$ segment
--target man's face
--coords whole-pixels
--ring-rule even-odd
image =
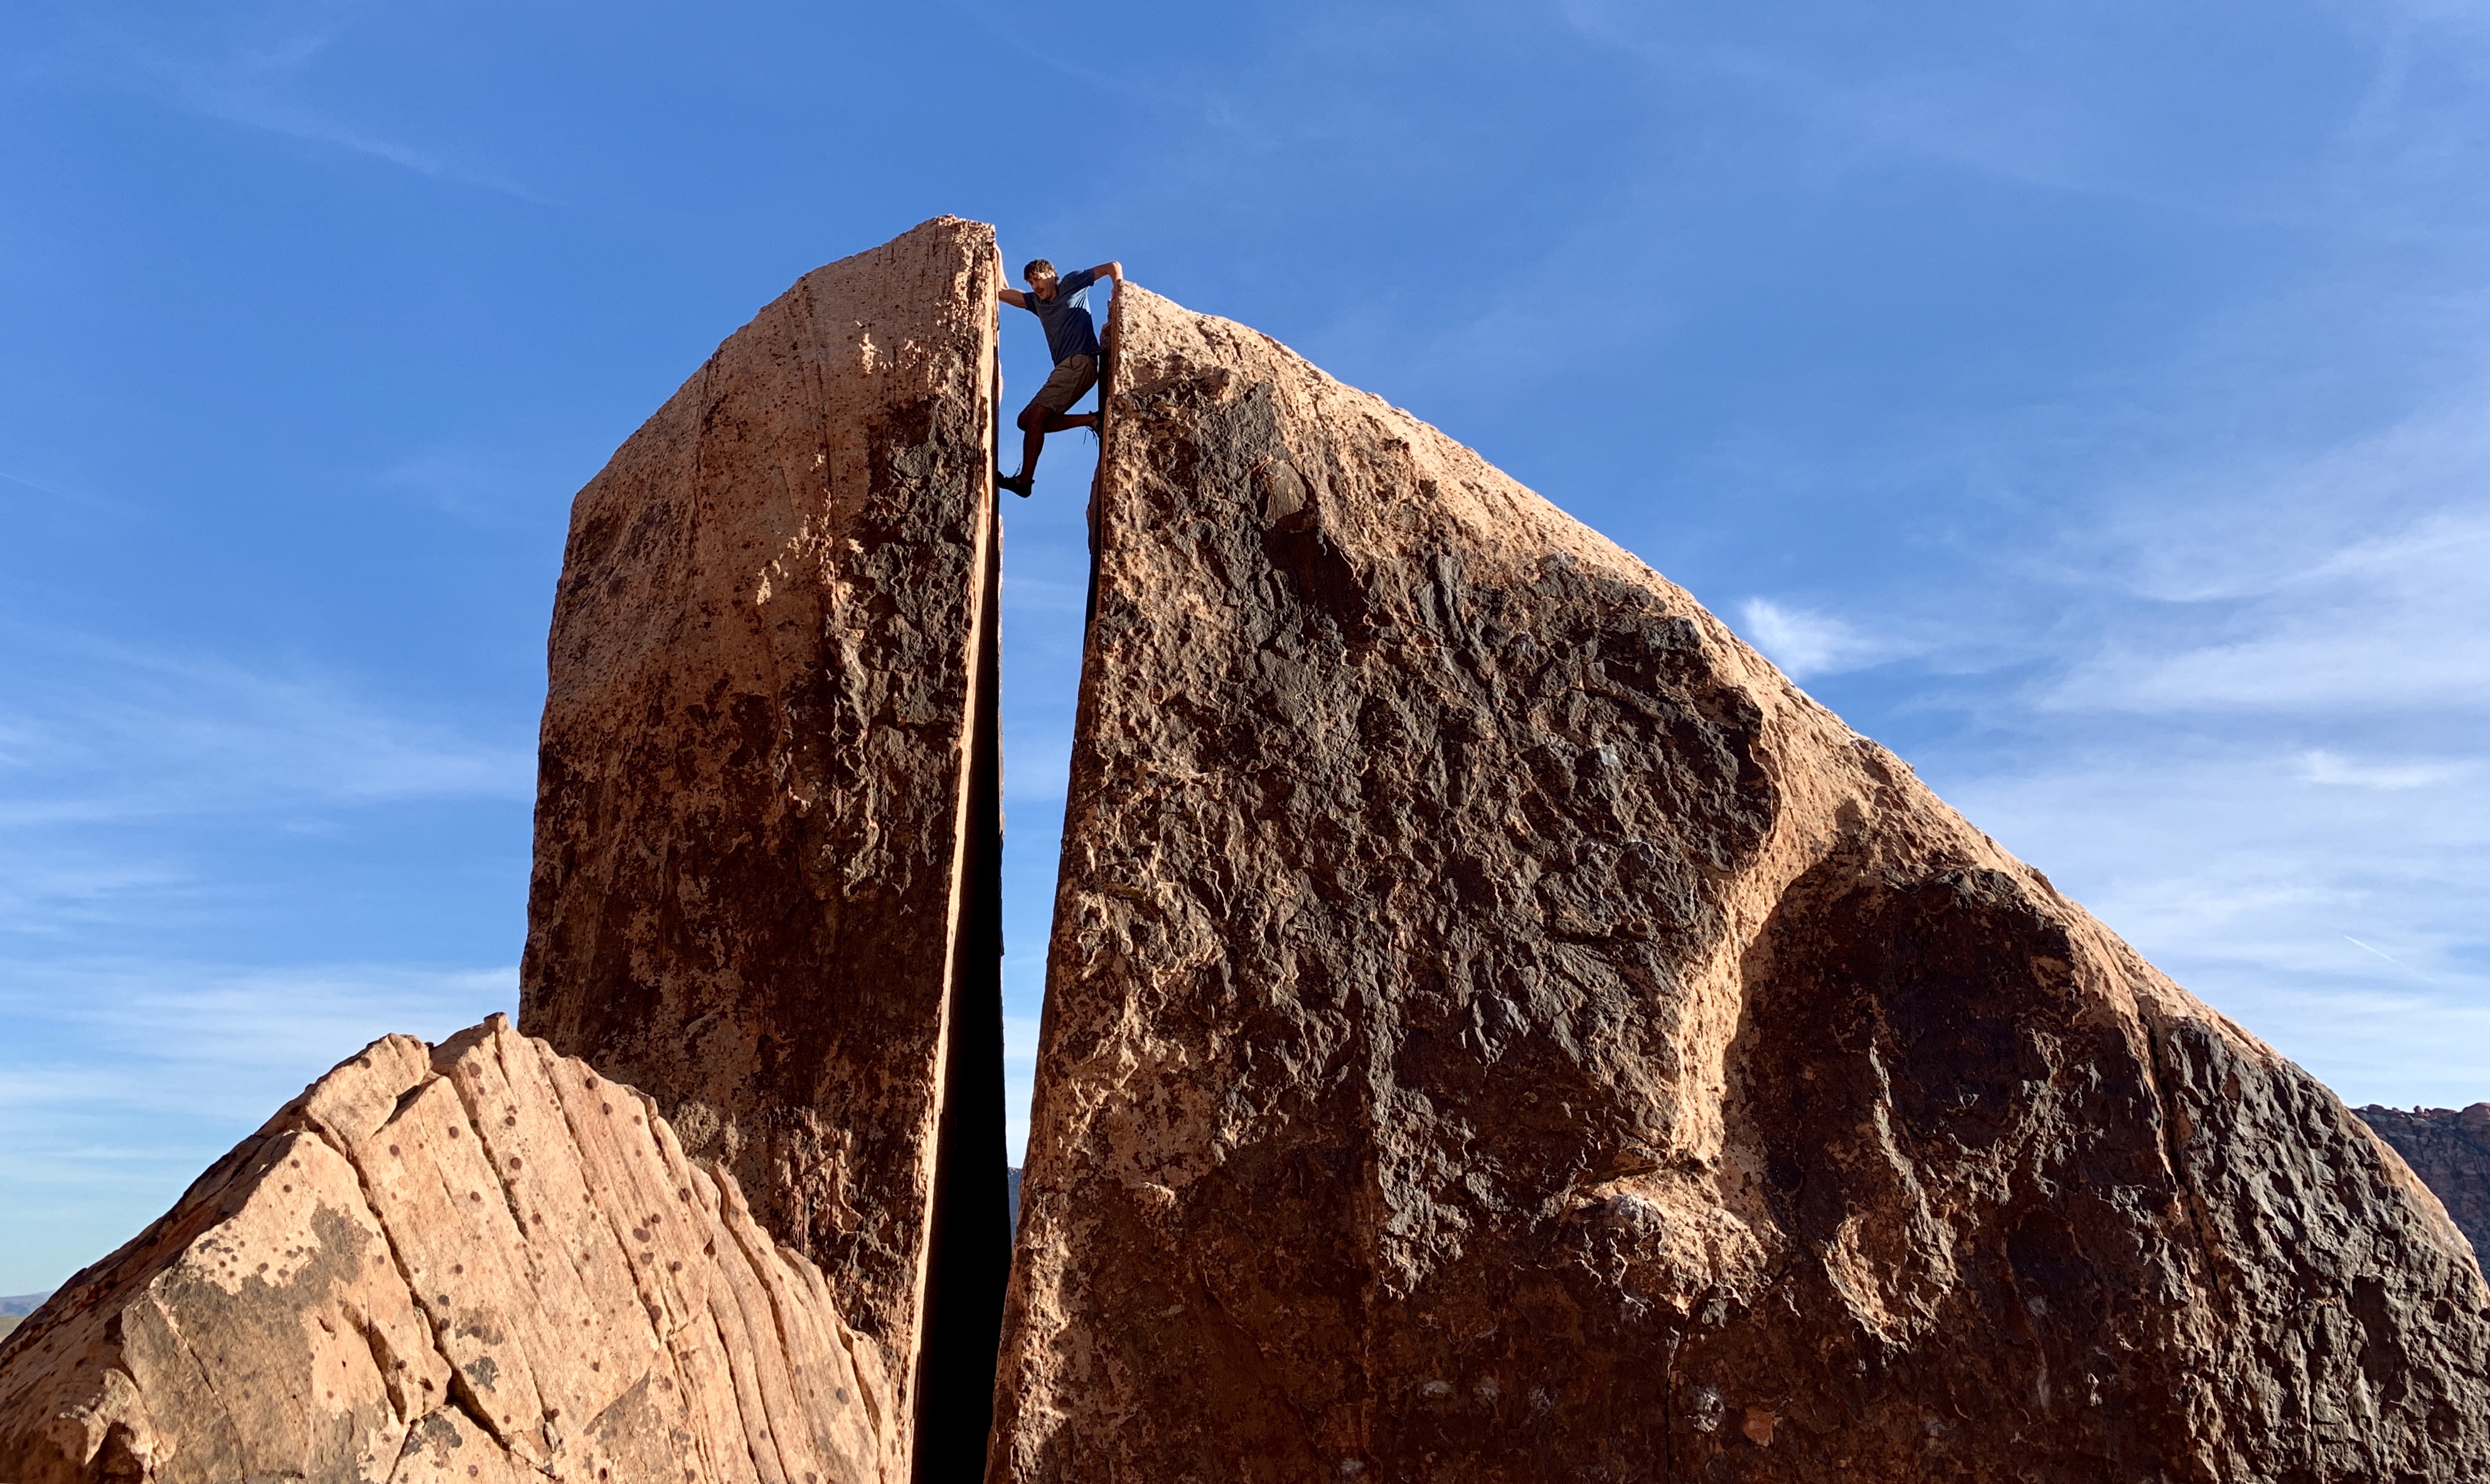
[[[1029,279],[1030,291],[1042,300],[1051,301],[1057,295],[1057,277],[1053,275],[1039,275]]]

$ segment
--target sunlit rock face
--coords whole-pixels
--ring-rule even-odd
[[[1262,335],[1126,288],[1110,330],[1110,417],[1096,496],[1100,544],[990,1474],[992,1480],[2450,1480],[2490,1478],[2490,1295],[2460,1237],[2405,1168],[2317,1082],[2170,982],[1646,567],[1412,417],[1337,382]]]
[[[946,217],[808,275],[726,341],[576,497],[552,627],[520,1025],[654,1096],[689,1151],[732,1170],[764,1227],[821,1265],[848,1319],[888,1356],[905,1428],[937,1355],[962,1358],[947,1387],[984,1405],[1009,1243],[1003,1179],[994,700],[996,291],[1001,281],[992,227]],[[968,1425],[969,1469],[980,1454],[982,1414]]]
[[[758,1227],[734,1184],[691,1162],[648,1097],[513,1032],[500,1016],[438,1046],[391,1035],[337,1066],[205,1174],[166,1217],[55,1294],[0,1350],[0,1480],[220,1483],[252,1478],[448,1484],[461,1480],[903,1482],[893,1394],[876,1346],[843,1323],[823,1273]]]

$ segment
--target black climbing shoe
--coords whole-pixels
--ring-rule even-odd
[[[1030,495],[1033,482],[1033,475],[1026,474],[1015,477],[1001,475],[999,470],[995,480],[999,487],[1010,490],[1018,496],[1026,498]]]

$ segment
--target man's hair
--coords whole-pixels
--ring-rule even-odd
[[[1040,276],[1051,277],[1058,276],[1056,269],[1049,259],[1040,258],[1029,261],[1024,268],[1024,280],[1031,282]]]

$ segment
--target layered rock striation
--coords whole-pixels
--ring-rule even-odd
[[[2458,1110],[2427,1109],[2399,1110],[2373,1104],[2357,1110],[2360,1118],[2402,1155],[2415,1173],[2439,1197],[2479,1259],[2490,1265],[2490,1101]]]
[[[149,1480],[184,1484],[275,1478],[409,1484],[524,1480],[899,1484],[907,1478],[895,1395],[876,1345],[844,1323],[822,1272],[759,1228],[734,1183],[690,1160],[649,1098],[495,1018],[438,1046],[391,1035],[337,1066],[201,1177],[167,1216],[55,1294],[0,1350],[0,1477],[15,1484]]]
[[[1097,514],[1099,550],[990,1474],[991,1480],[2445,1480],[2490,1478],[2490,1294],[2460,1236],[2401,1162],[2313,1079],[2172,983],[1647,567],[1412,417],[1340,384],[1265,336],[1127,287],[1115,306]]]
[[[653,1095],[689,1151],[733,1171],[764,1226],[821,1265],[851,1322],[882,1347],[909,1415],[930,1356],[958,1356],[966,1371],[949,1388],[983,1405],[1009,1246],[1003,1180],[995,698],[995,290],[1001,282],[991,227],[947,217],[808,275],[727,340],[576,497],[550,642],[520,1025]],[[981,1418],[965,1433],[973,1469]]]

